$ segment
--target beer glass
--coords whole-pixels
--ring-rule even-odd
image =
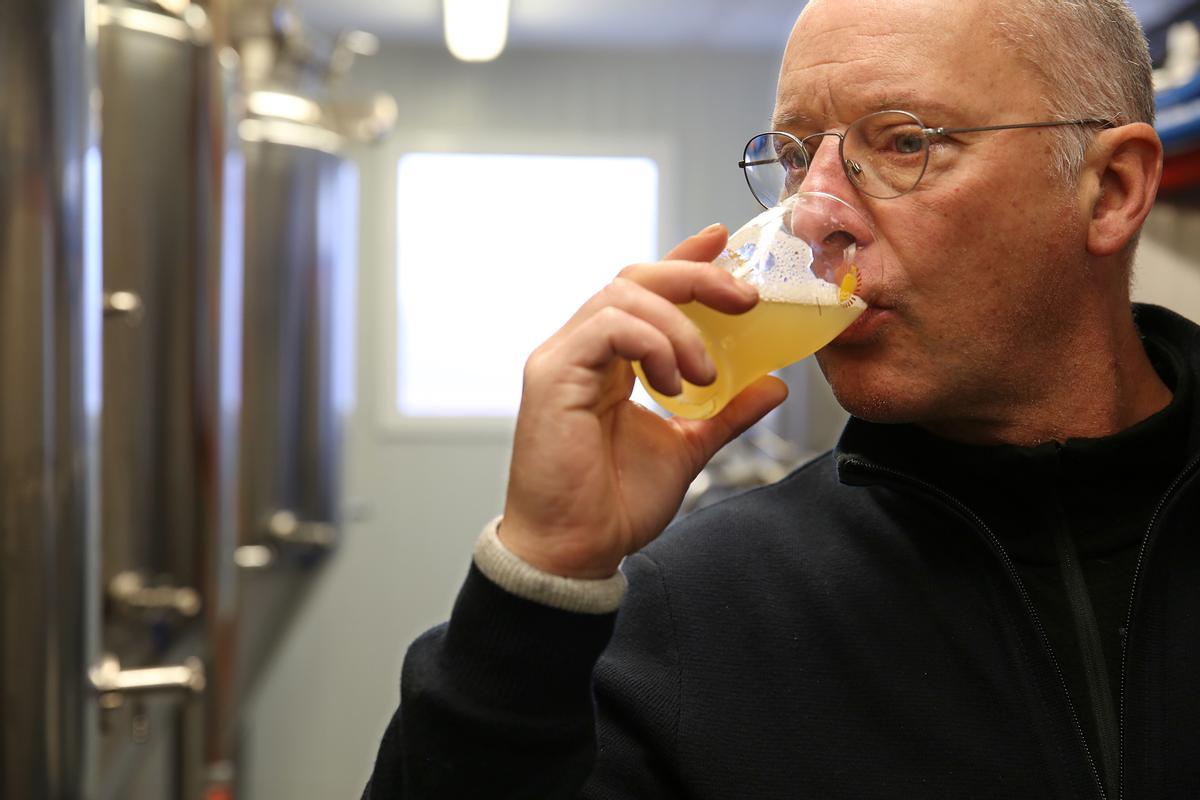
[[[761,299],[751,311],[736,315],[723,314],[695,301],[679,306],[699,330],[717,371],[715,383],[705,387],[684,381],[682,394],[670,398],[652,389],[638,362],[632,366],[645,388],[662,407],[676,416],[700,420],[714,416],[745,388],[764,375],[801,360],[830,343],[866,310],[859,259],[875,240],[871,226],[860,213],[834,195],[812,192],[796,194],[756,217],[731,236],[727,247],[713,263],[757,287]]]

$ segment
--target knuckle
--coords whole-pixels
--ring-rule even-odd
[[[621,276],[616,276],[605,289],[613,302],[626,301],[630,300],[636,293],[639,287],[636,282],[627,277]]]
[[[546,346],[544,345],[534,350],[527,359],[524,366],[523,376],[526,381],[535,381],[549,369],[551,357]]]
[[[604,307],[598,311],[594,317],[595,322],[606,328],[614,326],[620,322],[625,316],[624,312],[615,306],[609,306]]]
[[[640,270],[641,265],[637,264],[631,264],[620,270],[620,271],[614,279],[614,283],[620,280],[634,280],[637,274]]]

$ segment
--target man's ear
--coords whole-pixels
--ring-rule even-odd
[[[1154,203],[1162,173],[1163,150],[1161,142],[1153,127],[1144,123],[1134,123],[1100,132],[1091,148],[1085,169],[1091,170],[1098,179],[1097,190],[1091,204],[1087,244],[1088,250],[1093,256],[1109,256],[1120,252],[1138,232]]]

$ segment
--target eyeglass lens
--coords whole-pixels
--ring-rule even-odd
[[[928,162],[929,143],[924,127],[917,118],[905,112],[885,111],[866,116],[852,123],[843,136],[841,147],[842,165],[849,180],[864,194],[881,199],[897,197],[913,189],[921,179]],[[802,139],[785,133],[766,133],[753,138],[747,146],[744,158],[747,180],[753,193],[763,206],[770,208],[800,190],[819,147],[829,137],[817,135]]]

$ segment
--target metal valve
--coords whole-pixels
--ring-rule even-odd
[[[118,657],[107,653],[96,666],[89,670],[89,677],[94,688],[98,694],[101,707],[107,710],[119,709],[127,698],[167,694],[198,695],[205,690],[206,681],[203,663],[197,658],[189,658],[182,665],[129,669],[122,669]]]
[[[121,613],[127,616],[136,615],[152,615],[165,614],[187,619],[195,618],[199,613],[202,605],[199,594],[191,588],[167,586],[147,586],[145,579],[140,573],[129,571],[117,574],[109,583],[108,596]]]
[[[104,292],[103,303],[104,318],[121,318],[132,324],[140,323],[144,313],[144,306],[141,298],[137,293],[128,291]]]
[[[329,549],[335,544],[337,536],[337,528],[329,523],[313,521],[302,521],[293,511],[281,510],[273,513],[267,521],[266,530],[269,537],[274,541],[292,543],[322,549]]]

